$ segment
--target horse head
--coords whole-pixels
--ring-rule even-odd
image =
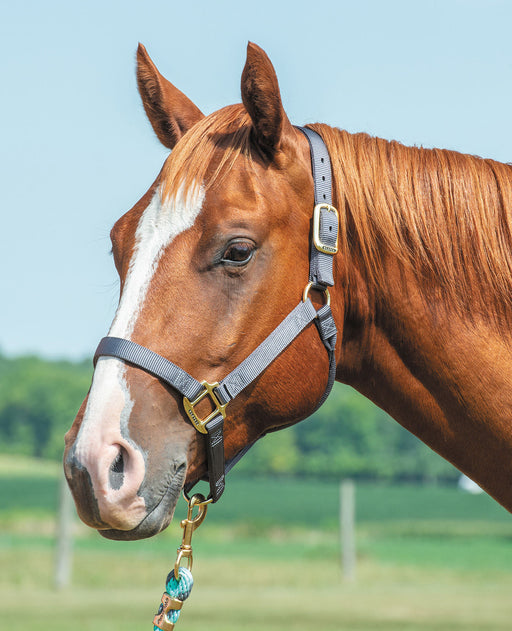
[[[313,189],[310,152],[306,137],[292,126],[285,113],[274,68],[263,50],[250,43],[241,82],[242,104],[229,106],[205,117],[191,101],[160,74],[143,47],[139,45],[137,77],[144,108],[160,141],[172,151],[154,183],[137,204],[116,222],[111,233],[113,256],[120,279],[120,300],[109,334],[144,346],[175,363],[198,381],[218,382],[244,360],[299,302],[308,278]],[[91,387],[66,438],[65,471],[81,519],[108,538],[133,539],[151,536],[168,526],[181,490],[207,475],[204,438],[187,419],[179,392],[151,374],[115,357],[98,357]],[[314,326],[309,326],[228,407],[224,430],[225,456],[230,460],[267,432],[295,423],[309,415],[323,395],[329,366],[327,356]],[[333,308],[337,322],[343,322],[339,300]],[[208,399],[201,404],[208,411]]]

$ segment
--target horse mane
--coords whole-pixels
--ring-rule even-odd
[[[185,198],[198,192],[201,186],[207,189],[226,175],[239,156],[244,156],[248,163],[251,152],[250,134],[251,130],[251,118],[241,103],[225,107],[203,118],[190,129],[179,142],[166,161],[162,170],[160,189],[162,199],[165,200],[180,195]]]
[[[387,281],[385,259],[391,255],[413,272],[426,290],[425,298],[440,297],[460,312],[483,315],[503,323],[512,308],[512,165],[447,150],[407,147],[396,141],[388,141],[361,133],[353,134],[321,124],[310,125],[321,135],[329,150],[333,169],[335,198],[346,221],[340,233],[345,240],[341,247],[345,255],[359,260],[362,273],[371,288],[385,288]]]
[[[501,321],[512,311],[512,165],[447,150],[409,147],[362,133],[353,134],[324,124],[309,125],[322,136],[330,153],[334,178],[334,196],[345,224],[340,231],[342,255],[353,260],[373,293],[387,286],[386,259],[392,256],[414,273],[423,286],[426,298],[439,297],[461,312],[491,316]],[[245,157],[248,169],[255,153],[250,141],[251,121],[242,103],[223,108],[202,119],[187,132],[174,149],[161,170],[160,187],[162,199],[193,194],[202,186],[206,189],[229,173],[230,168],[240,156]]]

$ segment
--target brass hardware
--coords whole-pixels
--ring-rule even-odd
[[[330,306],[330,295],[329,291],[327,287],[323,288],[314,287],[314,283],[313,282],[309,282],[306,286],[303,293],[303,303],[307,300],[310,289],[313,288],[319,291],[323,291],[325,296],[326,302],[327,305]]]
[[[179,548],[174,568],[174,579],[179,582],[181,579],[179,571],[181,562],[185,559],[187,560],[187,569],[191,570],[193,561],[191,541],[194,530],[202,523],[206,515],[208,504],[212,501],[207,499],[201,494],[195,494],[189,499],[185,496],[188,503],[188,507],[187,518],[181,521],[181,525],[183,532],[182,542]],[[175,623],[171,622],[169,618],[169,612],[174,611],[180,611],[183,605],[183,601],[164,591],[159,608],[153,620],[153,625],[162,631],[174,631]],[[190,589],[182,595],[184,599],[189,595]],[[197,507],[198,512],[194,517],[194,511]]]
[[[336,242],[334,246],[323,243],[320,236],[320,220],[321,210],[324,209],[329,212],[333,212],[336,216],[337,222],[339,222],[339,217],[337,209],[333,206],[325,203],[322,203],[315,205],[313,216],[313,244],[317,250],[324,253],[333,255],[338,252],[338,233],[336,236]]]
[[[179,580],[179,568],[183,560],[187,560],[187,568],[191,571],[193,560],[191,541],[193,533],[201,524],[205,518],[209,502],[200,494],[194,494],[190,500],[188,506],[187,518],[181,521],[181,526],[184,530],[183,535],[182,542],[177,552],[177,557],[174,568],[174,576],[177,581]],[[198,512],[194,518],[193,511],[197,506]]]
[[[183,403],[185,411],[194,426],[200,433],[207,434],[206,424],[214,418],[220,413],[225,419],[226,415],[225,410],[227,404],[222,404],[217,397],[214,391],[220,384],[217,382],[211,384],[206,381],[202,381],[201,384],[205,389],[191,402],[187,397],[183,397]],[[206,418],[202,419],[196,414],[195,407],[205,396],[209,396],[215,408]]]
[[[158,611],[153,620],[153,625],[156,626],[163,631],[173,631],[175,624],[169,621],[168,617],[168,613],[173,610],[181,610],[184,601],[172,597],[166,592],[164,592],[161,600],[161,604]]]

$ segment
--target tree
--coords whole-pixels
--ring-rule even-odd
[[[0,450],[28,454],[40,457],[60,458],[63,450],[63,435],[69,427],[89,385],[91,369],[89,365],[82,363],[47,361],[34,357],[26,357],[11,359],[0,356]]]
[[[441,478],[457,478],[458,472],[376,406],[348,386],[336,384],[331,395],[323,407],[310,418],[290,428],[270,434],[256,444],[236,467],[248,473],[264,473],[326,477],[382,478],[392,480],[433,480]],[[90,362],[75,363],[63,361],[48,361],[35,357],[24,357],[9,359],[0,355],[0,451],[60,459],[63,449],[63,439],[89,387],[92,369]]]

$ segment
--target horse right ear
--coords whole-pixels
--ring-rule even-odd
[[[204,117],[202,113],[192,101],[160,74],[143,45],[139,43],[137,54],[137,77],[138,87],[145,111],[157,136],[164,146],[172,149],[183,135],[196,123]]]

